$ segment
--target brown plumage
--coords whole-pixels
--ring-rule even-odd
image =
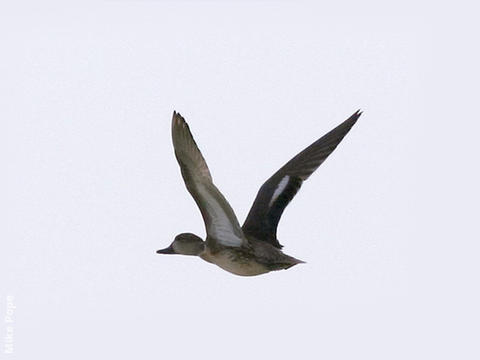
[[[215,264],[228,271],[238,275],[248,276],[257,275],[275,270],[286,269],[303,262],[281,252],[282,245],[278,242],[276,233],[279,220],[285,208],[299,190],[303,182],[324,162],[354,125],[361,114],[358,110],[348,119],[295,156],[266,181],[260,189],[245,222],[241,228],[232,208],[214,184],[208,167],[183,117],[174,111],[172,122],[172,136],[175,153],[186,187],[199,207],[206,227],[207,236],[206,241],[191,233],[179,234],[168,248],[156,252],[162,254],[173,254],[196,255],[207,261]]]

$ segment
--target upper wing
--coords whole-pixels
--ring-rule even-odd
[[[175,153],[178,162],[180,166],[182,175],[187,188],[197,204],[201,212],[206,228],[207,236],[212,240],[226,246],[242,246],[245,242],[243,233],[236,217],[230,205],[213,183],[211,175],[207,165],[193,138],[188,125],[179,113],[174,112],[172,122],[172,136]]]
[[[259,191],[242,228],[245,235],[250,235],[260,240],[264,240],[281,249],[282,245],[278,241],[276,235],[278,223],[283,212],[286,207],[298,191],[303,183],[324,161],[333,151],[353,126],[361,114],[358,110],[348,119],[305,149],[288,162],[263,184]]]

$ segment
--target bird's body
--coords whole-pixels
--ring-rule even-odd
[[[208,246],[209,242],[207,238],[207,245],[205,251],[198,255],[204,260],[213,263],[225,270],[234,274],[244,276],[251,276],[263,274],[275,270],[287,269],[295,265],[304,262],[285,254],[279,249],[266,242],[252,238],[248,238],[248,247],[222,247]]]
[[[174,112],[172,123],[172,135],[175,152],[186,186],[200,209],[206,226],[207,236],[205,241],[191,233],[179,234],[168,248],[156,252],[162,254],[172,254],[195,255],[236,275],[251,276],[263,274],[271,271],[285,269],[304,262],[283,253],[276,235],[277,226],[284,209],[293,198],[303,183],[331,153],[356,122],[361,113],[358,111],[347,120],[308,147],[293,158],[264,183],[260,189],[244,224],[241,228],[234,212],[226,200],[213,183],[209,169],[191,134],[188,125],[180,114]]]

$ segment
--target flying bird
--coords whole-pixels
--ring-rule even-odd
[[[177,235],[169,247],[157,251],[158,254],[176,254],[197,256],[233,274],[244,276],[254,276],[277,270],[286,269],[305,261],[297,259],[282,252],[282,247],[277,238],[277,228],[281,215],[302,185],[333,151],[360,117],[362,111],[357,111],[345,121],[296,155],[268,179],[260,188],[245,222],[241,227],[233,210],[223,195],[214,184],[208,166],[197,145],[184,118],[174,110],[172,122],[172,136],[175,153],[186,186],[199,208],[205,224],[207,236],[205,241],[197,235],[190,233],[182,233]]]

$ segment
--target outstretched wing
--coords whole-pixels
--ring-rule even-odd
[[[264,240],[281,249],[282,245],[278,242],[276,234],[279,221],[283,211],[299,190],[302,184],[325,160],[333,151],[353,126],[361,114],[358,110],[348,119],[305,149],[288,162],[263,184],[259,191],[242,228],[245,235],[250,235],[260,240]]]
[[[211,175],[206,162],[196,144],[189,129],[188,125],[179,113],[174,112],[172,122],[172,138],[176,157],[179,164],[184,181],[188,190],[197,204],[201,212],[206,228],[207,236],[211,241],[215,241],[223,245],[237,247],[245,244],[243,233],[233,210],[224,197],[213,183]]]

